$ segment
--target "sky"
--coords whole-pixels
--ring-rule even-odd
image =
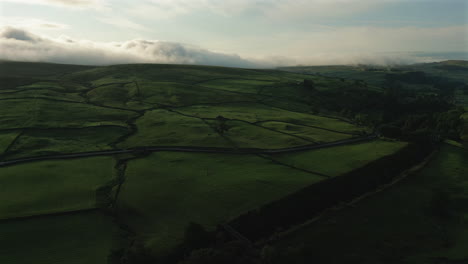
[[[101,65],[121,63],[172,63],[212,65],[255,68],[296,65],[367,64],[402,64],[450,59],[468,59],[468,0],[233,0],[27,0],[0,0],[0,59],[27,61],[45,61],[63,63]]]

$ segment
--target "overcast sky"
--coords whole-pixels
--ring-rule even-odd
[[[433,53],[450,52],[459,54],[468,52],[468,0],[262,0],[48,0],[0,0],[0,59],[88,64],[102,64],[144,62],[205,64],[244,67],[264,67],[301,64],[406,63],[435,60]]]

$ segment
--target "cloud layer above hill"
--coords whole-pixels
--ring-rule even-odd
[[[10,27],[6,27],[0,31],[0,59],[20,61],[38,61],[73,64],[98,65],[133,63],[156,63],[208,65],[251,68],[259,68],[280,66],[303,65],[357,64],[403,64],[436,61],[430,57],[423,57],[408,53],[367,53],[345,52],[340,53],[328,51],[316,52],[304,57],[264,57],[248,58],[235,54],[228,54],[209,50],[187,44],[164,41],[137,39],[120,42],[97,42],[86,40],[80,40],[63,36],[56,38],[51,38],[37,35],[26,30]]]
[[[100,65],[128,63],[166,63],[189,64],[214,65],[240,67],[255,67],[255,64],[236,55],[219,53],[185,44],[172,42],[136,39],[124,42],[112,42],[104,43],[73,39],[63,36],[56,39],[41,37],[25,30],[9,27],[2,30],[0,34],[0,59],[23,61],[43,61],[61,63]]]

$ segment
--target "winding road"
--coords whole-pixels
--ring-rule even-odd
[[[271,149],[247,148],[229,148],[207,147],[185,146],[154,146],[140,147],[125,149],[117,149],[102,151],[85,152],[40,156],[17,159],[4,161],[0,161],[0,167],[10,166],[15,164],[39,161],[61,159],[68,159],[89,157],[131,153],[154,152],[162,151],[181,152],[206,153],[240,154],[276,154],[287,153],[310,150],[332,147],[357,143],[374,140],[378,138],[378,135],[371,135],[320,144],[311,144],[287,148]]]

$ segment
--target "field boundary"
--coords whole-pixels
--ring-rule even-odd
[[[62,154],[43,156],[38,156],[12,160],[0,161],[0,167],[4,167],[22,163],[50,160],[69,159],[120,154],[139,153],[147,153],[163,151],[178,152],[207,153],[241,154],[272,154],[287,153],[318,149],[346,145],[359,143],[378,139],[378,135],[369,135],[371,136],[359,137],[320,144],[311,144],[286,148],[271,149],[249,148],[229,148],[207,147],[179,146],[147,146],[124,149],[118,149],[103,151],[82,152]]]
[[[413,143],[390,155],[385,156],[359,168],[332,178],[327,179],[320,182],[309,185],[289,195],[264,205],[254,210],[249,211],[229,221],[228,224],[234,228],[243,235],[254,241],[260,241],[269,237],[279,230],[285,230],[305,222],[321,214],[326,210],[342,203],[348,203],[365,194],[376,190],[392,182],[400,176],[404,172],[424,161],[435,149],[432,144],[424,143],[417,144]]]
[[[102,208],[94,207],[92,208],[80,209],[68,211],[63,211],[33,215],[19,216],[7,218],[0,218],[0,223],[7,222],[11,222],[15,221],[26,220],[49,217],[56,216],[70,215],[83,213],[86,212],[98,211]]]

